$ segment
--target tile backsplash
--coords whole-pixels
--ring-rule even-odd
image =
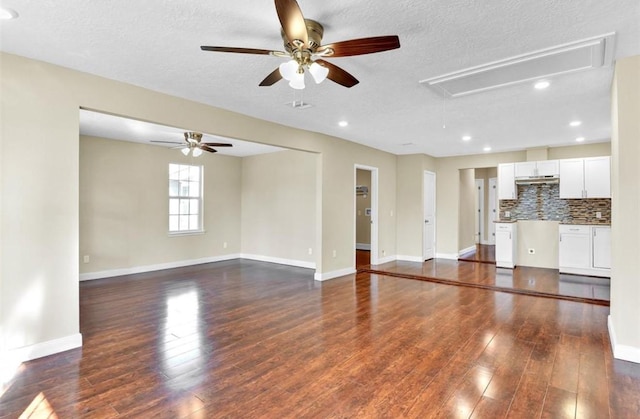
[[[507,220],[551,220],[574,224],[611,224],[611,199],[559,199],[559,184],[539,184],[535,185],[518,185],[518,200],[500,200],[500,219]],[[596,218],[596,212],[601,212],[601,218]],[[510,211],[510,217],[505,216],[506,211]]]

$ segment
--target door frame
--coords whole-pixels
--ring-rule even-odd
[[[433,176],[433,216],[433,245],[433,258],[436,258],[437,250],[436,246],[437,242],[437,195],[436,191],[437,185],[437,176],[435,172],[424,170],[422,178],[422,217],[423,221],[422,226],[422,259],[423,261],[427,260],[427,249],[425,245],[426,235],[426,224],[424,220],[425,216],[427,195],[425,179],[427,175]]]
[[[477,229],[476,233],[477,239],[476,244],[483,244],[484,238],[485,222],[485,215],[484,206],[485,202],[484,196],[485,192],[484,183],[484,179],[475,179],[476,197],[476,215]]]
[[[495,177],[488,179],[489,190],[488,193],[489,200],[488,205],[489,216],[488,237],[487,244],[491,245],[495,245],[495,225],[494,221],[498,220],[497,219],[499,202],[498,204],[497,185],[497,181],[499,180]]]
[[[376,167],[359,164],[355,164],[353,174],[353,247],[354,251],[353,256],[353,263],[354,270],[356,265],[356,242],[357,206],[355,189],[357,185],[357,170],[363,170],[371,172],[371,188],[370,192],[371,198],[371,239],[370,262],[371,265],[375,265],[379,264],[378,247],[378,178],[378,168]]]

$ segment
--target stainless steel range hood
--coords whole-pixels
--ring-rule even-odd
[[[541,176],[523,177],[519,177],[515,178],[515,183],[518,185],[525,185],[548,184],[554,184],[559,183],[559,177],[556,175],[550,175],[548,176]]]

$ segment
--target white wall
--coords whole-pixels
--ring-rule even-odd
[[[615,357],[640,363],[640,218],[637,213],[640,206],[640,166],[638,162],[640,156],[640,56],[617,60],[613,85],[612,100],[612,258],[611,285],[610,334]]]
[[[207,260],[215,256],[238,254],[240,250],[240,190],[241,158],[205,153],[198,158],[186,157],[177,150],[162,147],[90,137],[80,137],[80,274],[92,273],[89,278],[109,276],[112,271],[199,260]],[[170,163],[203,165],[203,178],[203,225],[205,230],[204,234],[172,236],[168,235],[168,167]],[[83,263],[84,254],[90,257],[90,263]]]
[[[242,201],[241,220],[242,254],[252,257],[257,256],[265,260],[281,260],[300,266],[315,266],[316,240],[315,236],[316,204],[316,166],[317,154],[298,151],[283,151],[242,158],[242,183],[241,187]]]

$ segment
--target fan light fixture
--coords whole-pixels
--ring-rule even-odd
[[[186,148],[182,148],[181,151],[184,154],[182,155],[188,156],[189,152],[190,152],[190,148],[188,147],[184,147]]]
[[[289,82],[289,86],[295,89],[300,90],[305,88],[304,75],[305,71],[305,67],[307,67],[316,84],[320,84],[328,77],[329,69],[313,61],[310,65],[304,63],[300,63],[295,59],[293,59],[279,65],[279,71],[282,77]]]

